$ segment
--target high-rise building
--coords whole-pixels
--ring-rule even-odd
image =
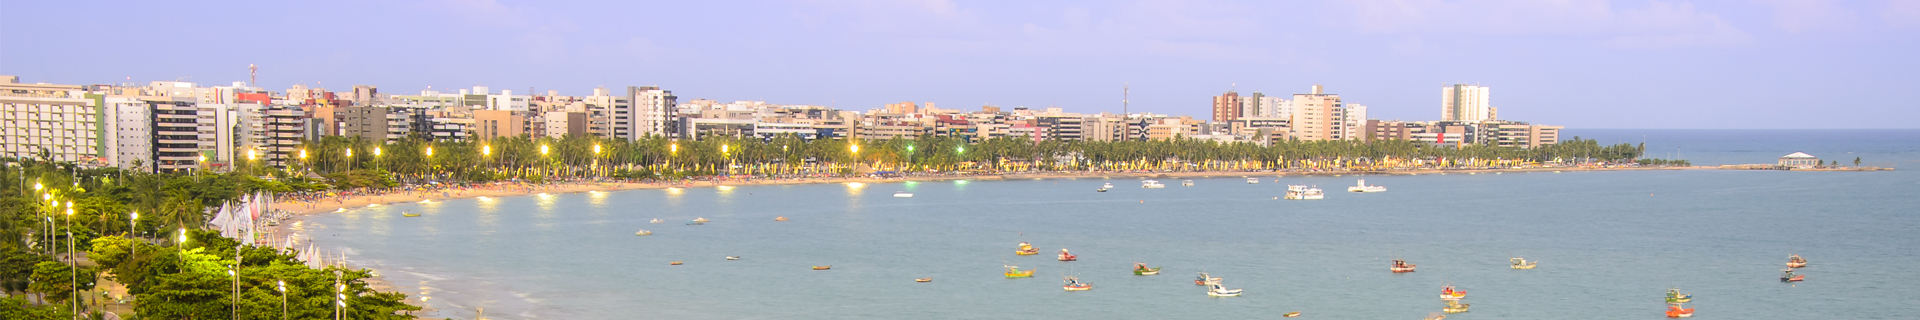
[[[366,140],[387,143],[398,141],[407,137],[411,126],[409,122],[412,118],[409,111],[404,108],[393,108],[385,106],[358,106],[343,108],[344,119],[342,127],[342,136],[359,137]]]
[[[1212,108],[1212,121],[1217,122],[1227,122],[1238,118],[1242,116],[1242,103],[1240,97],[1237,92],[1229,91],[1221,95],[1213,97]]]
[[[1456,121],[1474,123],[1493,119],[1492,110],[1489,104],[1489,94],[1490,88],[1476,85],[1458,84],[1443,86],[1442,116],[1440,121]]]
[[[1292,103],[1293,113],[1290,123],[1294,132],[1294,137],[1301,140],[1340,140],[1345,139],[1346,114],[1344,112],[1344,105],[1337,94],[1323,94],[1321,85],[1314,85],[1310,93],[1293,95]]]
[[[629,140],[652,136],[670,136],[674,133],[670,129],[674,126],[670,123],[677,107],[677,98],[670,91],[655,87],[643,87],[629,86],[626,95],[629,102],[631,119],[628,128],[628,136],[615,136],[619,138]],[[620,114],[616,110],[616,117]]]
[[[16,157],[60,161],[104,160],[102,154],[107,136],[100,126],[101,110],[98,100],[90,96],[79,85],[27,84],[18,83],[18,76],[0,76],[0,157]]]

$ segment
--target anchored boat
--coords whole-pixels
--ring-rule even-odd
[[[1233,289],[1229,289],[1220,284],[1216,283],[1212,284],[1207,294],[1211,297],[1233,297],[1238,296],[1242,293],[1242,289],[1237,288]]]
[[[1194,184],[1193,180],[1184,180],[1182,183],[1183,187],[1190,187],[1194,186]]]
[[[1196,285],[1215,285],[1220,284],[1221,278],[1216,277],[1212,277],[1206,272],[1200,272],[1196,280],[1194,281]]]
[[[1670,318],[1688,318],[1692,316],[1695,309],[1683,307],[1681,304],[1675,303],[1677,304],[1671,304],[1665,314]]]
[[[1324,193],[1320,188],[1303,185],[1289,185],[1288,190],[1284,197],[1285,199],[1292,200],[1319,200],[1324,198]]]
[[[726,255],[725,260],[738,260],[741,258],[738,256],[727,256]]]
[[[1291,312],[1283,314],[1282,317],[1297,317],[1299,316],[1301,312],[1295,311],[1297,312]]]
[[[907,192],[903,191],[900,191],[893,194],[893,197],[900,198],[910,198],[914,196],[914,194],[912,193]]]
[[[1457,291],[1453,285],[1445,285],[1440,296],[1441,300],[1456,301],[1465,297],[1467,293],[1466,291],[1458,290]]]
[[[662,220],[657,218],[650,220],[650,223],[654,223],[656,224],[665,222]]]
[[[1038,250],[1031,245],[1030,243],[1026,242],[1021,242],[1016,252],[1016,255],[1034,255],[1038,254]]]
[[[1067,249],[1063,248],[1057,256],[1057,261],[1076,261],[1078,256],[1069,253]]]
[[[1006,265],[1004,266],[1007,270],[1004,275],[1008,278],[1025,278],[1033,276],[1035,270],[1020,270],[1018,266]]]
[[[1142,188],[1165,188],[1165,185],[1155,180],[1144,180],[1143,183]]]
[[[787,218],[783,216],[778,216],[773,220],[776,221],[788,221],[788,218]]]
[[[403,212],[402,215],[404,217],[420,217],[422,214],[417,213]]]
[[[1394,259],[1390,270],[1395,273],[1401,273],[1414,272],[1417,265],[1407,263],[1403,260],[1399,259]]]
[[[1807,266],[1807,260],[1796,254],[1790,254],[1787,264],[1787,267],[1792,268],[1801,268]]]
[[[1688,303],[1691,299],[1691,294],[1683,294],[1676,288],[1671,288],[1667,291],[1665,301],[1671,304]]]
[[[1783,269],[1783,274],[1781,277],[1781,282],[1794,282],[1803,281],[1805,277],[1804,275],[1796,275],[1792,269]]]
[[[1134,266],[1133,273],[1136,275],[1157,275],[1161,269],[1157,267],[1149,267],[1144,263],[1135,263]]]
[[[1352,187],[1348,187],[1348,191],[1353,192],[1371,193],[1372,192],[1385,192],[1386,188],[1382,186],[1372,186],[1365,184],[1365,179],[1359,179],[1357,185]]]
[[[1451,313],[1463,313],[1469,311],[1470,304],[1459,303],[1456,301],[1447,301],[1447,306],[1443,308],[1442,312]]]
[[[1514,269],[1533,269],[1537,265],[1537,261],[1527,261],[1526,259],[1518,257],[1510,258],[1511,268]]]
[[[678,266],[676,265],[681,265],[684,263],[681,261],[672,261],[668,264]]]
[[[915,282],[923,282],[921,283],[927,282],[931,282],[932,280],[931,276],[926,278],[919,278],[915,279]]]
[[[645,236],[653,234],[653,232],[652,231],[641,229],[643,230],[639,230],[634,234],[637,236]]]
[[[1086,283],[1080,282],[1078,278],[1073,276],[1065,276],[1063,279],[1064,283],[1062,287],[1066,291],[1086,291],[1091,289],[1091,285]]]
[[[1257,184],[1261,181],[1257,178],[1247,178],[1247,180],[1246,180],[1248,184]]]
[[[831,265],[826,265],[824,266],[814,266],[813,265],[812,270],[829,270],[831,267]]]

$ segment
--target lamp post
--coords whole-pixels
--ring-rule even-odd
[[[542,158],[542,173],[543,179],[549,175],[548,171],[550,168],[549,158],[547,157],[549,153],[549,146],[544,144],[540,145],[540,151]]]
[[[229,268],[227,271],[233,280],[233,287],[234,293],[230,298],[230,308],[233,319],[237,320],[237,297],[239,294],[237,284],[237,274],[233,268]],[[238,267],[238,261],[236,261],[235,269]]]
[[[857,166],[861,160],[858,157],[859,145],[853,143],[850,147],[852,158],[853,165],[849,167],[851,171],[857,171]]]
[[[287,292],[284,280],[277,280],[277,290],[281,293],[283,302],[283,320],[287,319],[287,303],[286,292]]]
[[[66,202],[67,223],[66,234],[69,241],[69,250],[67,253],[67,258],[69,266],[70,282],[70,286],[76,299],[70,302],[72,305],[72,312],[78,315],[78,303],[77,299],[80,295],[77,285],[77,273],[73,251],[75,246],[74,239],[71,232],[72,219],[74,212],[71,201]]]

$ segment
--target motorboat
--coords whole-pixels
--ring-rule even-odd
[[[1207,285],[1215,285],[1220,284],[1221,278],[1216,277],[1212,277],[1206,272],[1200,272],[1198,276],[1194,281],[1196,285],[1206,286]]]
[[[1679,304],[1675,304],[1671,304],[1665,314],[1669,318],[1688,318],[1692,316],[1695,310],[1691,308],[1686,308]]]
[[[692,221],[704,223],[706,222],[710,222],[711,221],[702,217],[698,217]]]
[[[831,265],[826,265],[822,266],[812,266],[812,270],[827,270],[831,269]]]
[[[1320,188],[1303,185],[1289,185],[1287,193],[1285,194],[1284,199],[1293,200],[1319,200],[1324,198],[1324,193]]]
[[[403,212],[402,215],[404,217],[419,217],[423,215],[418,213],[417,213]]]
[[[687,225],[704,225],[703,221],[696,220],[692,220],[685,223]]]
[[[925,278],[919,278],[915,279],[915,282],[919,282],[923,283],[932,281],[932,277],[929,277]]]
[[[1216,283],[1211,285],[1209,291],[1206,293],[1211,297],[1233,297],[1238,296],[1242,293],[1242,289],[1237,288],[1233,289],[1228,289],[1220,284]]]
[[[1007,270],[1005,273],[1006,278],[1023,278],[1032,277],[1036,270],[1020,270],[1018,266],[1006,265],[1004,266]]]
[[[1302,313],[1297,311],[1295,312],[1291,312],[1283,314],[1282,317],[1297,317]]]
[[[1783,274],[1780,278],[1781,282],[1794,282],[1803,281],[1805,277],[1804,275],[1796,275],[1792,269],[1783,269]]]
[[[1165,185],[1155,180],[1144,180],[1141,188],[1147,188],[1151,189],[1156,188],[1165,188]]]
[[[653,233],[652,231],[642,229],[644,230],[639,230],[634,234],[637,236],[643,236],[652,235]]]
[[[1039,251],[1028,242],[1021,242],[1016,252],[1016,255],[1037,255]]]
[[[1457,301],[1453,301],[1449,300],[1451,301],[1447,301],[1447,306],[1443,308],[1442,312],[1451,313],[1463,313],[1469,311],[1470,304],[1458,303]]]
[[[727,256],[726,255],[725,260],[738,260],[741,258],[738,256]]]
[[[1688,303],[1691,299],[1691,294],[1686,294],[1682,293],[1676,288],[1671,288],[1667,291],[1665,301],[1671,304]]]
[[[1158,267],[1149,267],[1144,263],[1135,263],[1134,266],[1133,273],[1136,275],[1157,275],[1161,269]]]
[[[914,196],[914,194],[912,193],[907,192],[903,191],[900,191],[893,194],[893,197],[900,198],[910,198]]]
[[[1073,254],[1069,253],[1067,249],[1063,248],[1057,256],[1057,260],[1062,261],[1077,261],[1077,256]]]
[[[1372,186],[1365,184],[1365,179],[1359,179],[1357,185],[1352,187],[1348,187],[1348,191],[1353,192],[1369,193],[1374,192],[1385,192],[1386,188],[1382,186]]]
[[[1086,291],[1091,289],[1091,285],[1083,282],[1080,282],[1078,278],[1073,276],[1065,276],[1063,279],[1064,283],[1062,287],[1066,291]]]
[[[1513,269],[1532,269],[1537,265],[1537,261],[1529,261],[1520,257],[1510,258],[1510,267]]]
[[[683,261],[672,261],[668,264],[677,266],[678,265],[682,265],[683,263]]]
[[[1390,271],[1397,273],[1401,273],[1414,272],[1417,265],[1413,264],[1407,263],[1403,260],[1399,259],[1394,259]]]
[[[1465,297],[1467,292],[1462,290],[1455,290],[1455,287],[1451,285],[1445,285],[1440,296],[1441,300],[1456,301]]]
[[[1260,182],[1259,178],[1247,178],[1246,180],[1247,184],[1257,184]]]
[[[1096,192],[1108,192],[1110,189],[1110,187],[1103,187],[1096,189]]]
[[[1101,189],[1111,189],[1115,187],[1110,183],[1104,183]]]
[[[1423,320],[1442,320],[1446,318],[1445,314],[1438,312],[1434,312],[1423,318]]]
[[[1787,267],[1792,268],[1801,268],[1807,266],[1807,260],[1796,254],[1790,254],[1787,263]]]
[[[776,221],[788,221],[789,219],[783,216],[778,216],[773,220]]]
[[[650,219],[650,223],[658,224],[659,223],[664,223],[664,220],[656,218],[651,220]]]
[[[1183,187],[1190,187],[1194,186],[1194,184],[1193,180],[1184,180],[1182,183]]]

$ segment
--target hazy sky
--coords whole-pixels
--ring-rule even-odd
[[[687,101],[696,98],[830,105],[859,111],[898,101],[933,102],[943,108],[1058,106],[1076,112],[1119,111],[1122,83],[1132,84],[1132,110],[1207,117],[1210,98],[1237,85],[1240,93],[1299,94],[1318,82],[1350,103],[1366,104],[1379,119],[1438,120],[1441,85],[1460,81],[1493,87],[1492,102],[1504,118],[1580,128],[1920,128],[1920,0],[1805,1],[1452,1],[1406,0],[1301,2],[1281,1],[682,1],[678,2],[461,0],[429,1],[0,1],[0,74],[20,75],[23,81],[80,84],[184,79],[212,85],[247,79],[247,64],[260,65],[259,85],[278,91],[297,83],[343,90],[355,84],[372,84],[393,95],[485,85],[491,88],[584,95],[596,86],[660,85]]]

